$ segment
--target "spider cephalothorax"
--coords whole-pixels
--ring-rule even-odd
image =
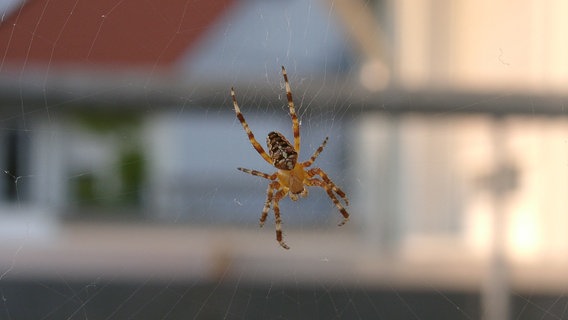
[[[280,132],[269,132],[267,139],[268,154],[257,141],[240,111],[234,91],[231,87],[231,94],[236,115],[248,136],[250,142],[263,159],[279,170],[275,173],[269,174],[255,170],[240,168],[238,170],[270,180],[266,195],[266,199],[260,220],[260,227],[264,224],[271,206],[275,215],[276,239],[283,248],[289,249],[288,245],[283,241],[280,216],[279,201],[287,195],[294,201],[300,196],[307,196],[307,186],[322,187],[343,216],[343,220],[338,226],[345,224],[349,219],[349,214],[338,199],[337,194],[348,206],[348,200],[345,193],[333,183],[326,173],[320,168],[309,168],[323,150],[328,140],[327,136],[308,161],[298,163],[298,155],[300,151],[300,135],[298,118],[296,114],[286,70],[282,66],[282,74],[284,78],[286,93],[292,124],[294,139],[293,146]]]

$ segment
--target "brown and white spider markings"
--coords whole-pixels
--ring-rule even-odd
[[[241,112],[236,99],[234,88],[231,88],[231,94],[236,115],[248,136],[249,140],[254,148],[262,157],[266,161],[277,169],[275,173],[269,174],[254,170],[242,168],[237,169],[249,174],[270,180],[266,194],[266,198],[260,221],[260,227],[264,225],[271,205],[275,215],[276,239],[283,248],[289,249],[288,245],[283,241],[279,203],[287,194],[294,201],[298,200],[298,196],[306,197],[308,193],[307,187],[312,186],[323,188],[343,216],[343,220],[338,226],[344,225],[349,219],[349,214],[337,198],[336,193],[348,206],[348,200],[345,193],[337,186],[331,180],[323,170],[317,167],[309,168],[323,150],[328,140],[327,136],[308,161],[298,162],[300,150],[300,127],[293,100],[290,86],[285,68],[282,65],[282,74],[284,78],[286,93],[292,124],[294,139],[294,146],[279,132],[269,132],[267,139],[268,155],[255,138]]]

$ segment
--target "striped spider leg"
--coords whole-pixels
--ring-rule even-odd
[[[234,89],[231,87],[231,95],[236,116],[246,133],[251,144],[264,160],[277,169],[275,173],[269,174],[255,170],[240,168],[236,168],[246,173],[266,179],[270,181],[266,193],[266,198],[260,220],[260,227],[264,225],[271,207],[274,212],[275,218],[276,240],[285,250],[290,248],[283,240],[279,203],[287,194],[294,202],[300,197],[306,197],[308,193],[307,186],[322,187],[342,215],[344,220],[338,226],[344,225],[349,219],[349,214],[337,196],[348,206],[349,202],[345,192],[332,182],[325,171],[316,167],[309,169],[327,144],[328,138],[327,136],[308,161],[298,162],[300,147],[300,127],[298,118],[295,111],[295,107],[290,86],[285,68],[282,66],[282,73],[285,83],[285,87],[290,116],[292,121],[292,128],[294,139],[293,145],[281,133],[273,131],[268,134],[267,140],[268,154],[256,139],[239,108]]]

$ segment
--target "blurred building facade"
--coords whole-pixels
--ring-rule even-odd
[[[366,249],[353,255],[357,263],[373,266],[369,252],[380,262],[385,257],[397,257],[410,264],[440,261],[482,269],[493,249],[495,234],[502,234],[514,286],[559,288],[558,277],[537,281],[534,266],[560,269],[566,265],[568,193],[568,120],[564,111],[567,45],[562,39],[565,21],[562,2],[508,1],[447,2],[438,0],[301,2],[229,1],[194,2],[176,1],[166,6],[157,2],[104,2],[44,1],[34,0],[13,9],[0,24],[0,43],[4,43],[0,68],[0,88],[5,108],[0,114],[0,167],[4,172],[0,193],[4,216],[34,208],[34,215],[53,218],[45,235],[66,215],[113,213],[214,228],[220,225],[255,226],[264,200],[265,184],[237,174],[235,167],[267,168],[249,145],[231,110],[228,88],[235,86],[247,120],[260,138],[274,127],[290,134],[279,67],[286,64],[301,113],[305,150],[314,150],[325,136],[332,137],[320,164],[352,195],[352,221],[343,234]],[[297,204],[284,204],[290,212],[300,207],[310,215],[287,215],[286,226],[301,233],[333,227],[339,218],[323,194]],[[466,288],[469,280],[456,275],[456,283]],[[473,278],[481,281],[484,271],[472,270]],[[380,272],[368,266],[369,277],[380,277]],[[496,219],[505,221],[495,230]]]

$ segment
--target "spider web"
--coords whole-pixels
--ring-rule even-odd
[[[185,1],[176,15],[156,1],[143,1],[166,31],[157,35],[148,30],[142,42],[125,37],[124,42],[151,57],[123,73],[119,65],[97,64],[113,53],[127,66],[139,56],[120,57],[121,45],[115,44],[111,53],[99,52],[108,28],[136,22],[112,20],[123,8],[138,8],[128,0],[115,1],[103,9],[91,8],[83,18],[95,30],[79,41],[83,47],[73,48],[64,36],[75,31],[73,21],[87,2],[54,0],[0,3],[0,30],[10,31],[0,47],[0,82],[5,109],[0,112],[0,195],[0,319],[492,319],[506,303],[510,319],[567,319],[568,313],[563,266],[566,177],[568,173],[567,123],[562,96],[520,94],[509,87],[481,94],[446,91],[435,80],[427,91],[406,78],[410,72],[394,60],[391,81],[409,86],[374,87],[367,84],[382,83],[371,43],[361,44],[355,24],[345,13],[345,1],[227,1],[227,8],[210,24],[198,23],[194,14],[205,16],[209,12],[201,0]],[[350,197],[351,222],[337,229],[341,216],[323,191],[312,188],[307,199],[281,201],[284,236],[292,250],[282,250],[275,240],[272,214],[263,228],[257,228],[267,186],[266,181],[239,173],[236,166],[273,172],[251,146],[232,110],[229,88],[234,85],[243,114],[260,142],[273,129],[293,137],[280,65],[287,68],[301,126],[302,150],[299,158],[305,161],[328,135],[330,141],[316,162]],[[475,52],[491,61],[487,68],[516,76],[521,39],[509,39],[489,52]],[[404,48],[382,11],[396,13],[386,1],[362,1],[362,7],[377,14],[386,34],[384,41],[399,50],[401,61],[420,38]],[[477,87],[458,76],[469,67],[451,63],[442,65],[441,77]],[[197,31],[199,35],[169,66],[170,53],[187,34]],[[9,55],[22,37],[29,37],[15,72]],[[29,29],[21,30],[28,4],[42,7]],[[432,36],[432,54],[448,54],[442,40],[453,34]],[[35,46],[50,44],[44,64],[38,63]],[[57,12],[55,37],[45,36],[53,12]],[[69,52],[71,64],[60,63],[59,52]],[[73,60],[73,49],[87,51]],[[429,68],[437,69],[437,60],[431,57]],[[547,212],[540,221],[532,212]],[[441,22],[432,21],[431,25],[446,30]],[[541,191],[546,184],[559,191]],[[505,211],[503,222],[493,215]],[[499,230],[512,230],[499,239]]]

